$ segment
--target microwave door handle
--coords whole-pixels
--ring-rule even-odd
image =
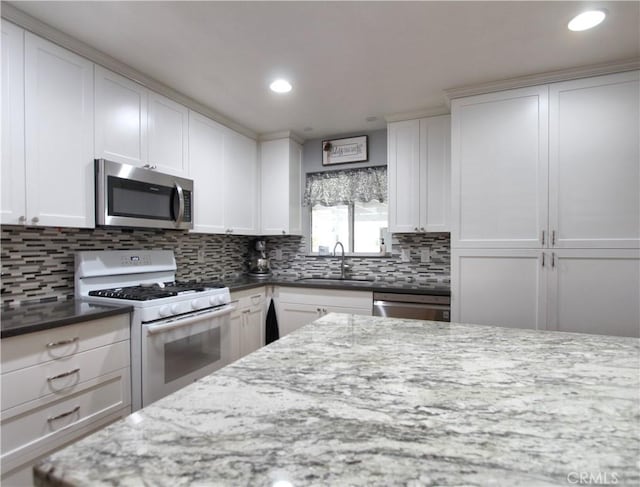
[[[185,203],[184,200],[184,195],[182,187],[176,182],[175,184],[175,188],[178,196],[179,206],[178,214],[176,220],[177,225],[181,224],[184,216]]]

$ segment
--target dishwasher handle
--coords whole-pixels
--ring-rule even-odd
[[[427,309],[447,310],[451,309],[449,305],[431,304],[419,304],[399,302],[384,301],[380,300],[373,301],[374,307],[386,307],[409,308],[413,308],[422,309],[429,308]]]

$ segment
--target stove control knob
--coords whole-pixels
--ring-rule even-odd
[[[165,317],[169,315],[170,314],[170,310],[169,306],[165,305],[160,307],[159,312],[158,312],[160,317]]]
[[[191,301],[191,305],[192,309],[196,310],[197,309],[200,307],[200,303],[198,299],[196,299]]]
[[[175,304],[171,306],[171,312],[174,314],[179,314],[180,312],[180,306],[177,304]]]
[[[211,296],[209,299],[209,303],[212,305],[217,305],[218,303],[218,297],[216,296]]]
[[[220,296],[216,296],[217,300],[217,304],[220,305],[224,304],[225,303],[225,299],[223,295],[218,295]]]

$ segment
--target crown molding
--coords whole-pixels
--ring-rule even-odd
[[[288,138],[294,141],[299,144],[304,144],[305,139],[293,131],[288,130],[286,131],[281,131],[261,134],[260,133],[258,137],[258,141],[268,141]]]
[[[32,33],[44,38],[97,64],[128,78],[145,87],[177,102],[233,130],[253,139],[257,139],[257,133],[241,125],[227,117],[164,84],[153,79],[132,67],[89,45],[29,15],[8,3],[2,1],[1,10],[1,17],[15,24]]]
[[[564,81],[595,76],[636,70],[640,69],[640,58],[630,58],[611,62],[552,71],[536,74],[490,82],[447,89],[444,92],[449,102],[453,99],[487,93],[544,84]]]
[[[409,112],[404,112],[387,115],[384,116],[384,119],[387,123],[431,117],[450,114],[450,110],[447,106],[444,105],[428,108],[427,108]]]

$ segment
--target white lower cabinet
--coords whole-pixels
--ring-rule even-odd
[[[475,250],[459,249],[452,251],[452,321],[456,322],[538,329],[545,329],[546,299],[546,283],[542,265],[542,253],[538,250],[509,250],[489,249]]]
[[[328,313],[335,312],[371,316],[373,295],[368,291],[352,291],[290,287],[279,287],[276,292],[277,302],[277,313],[280,338]]]
[[[458,322],[526,328],[640,337],[640,250],[570,249],[543,250],[531,249],[452,249],[452,321]]]
[[[625,249],[615,250],[589,249],[560,249],[552,253],[552,267],[549,273],[549,300],[548,329],[562,331],[640,337],[640,250]]]
[[[236,291],[231,294],[231,301],[235,308],[231,315],[231,327],[232,347],[231,360],[232,362],[241,358],[264,346],[265,342],[265,288],[259,288],[242,291]]]
[[[129,313],[29,334],[2,339],[1,457],[2,465],[2,485],[29,485],[31,481],[31,468],[37,460],[131,412]]]

